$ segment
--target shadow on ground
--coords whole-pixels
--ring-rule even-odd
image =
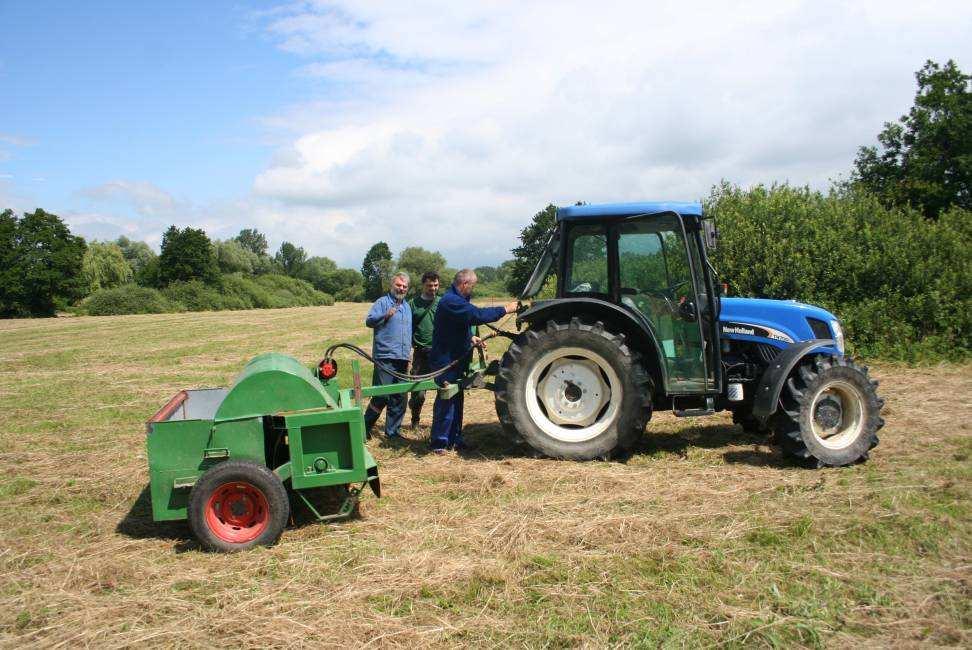
[[[798,460],[785,454],[778,448],[770,445],[767,436],[749,433],[734,425],[716,424],[690,427],[676,432],[654,431],[649,423],[645,434],[628,456],[615,459],[623,463],[633,457],[644,455],[651,456],[663,454],[687,459],[691,448],[715,450],[727,448],[722,455],[724,462],[731,464],[742,464],[760,467],[791,468],[803,466]],[[510,458],[529,458],[539,456],[528,444],[511,439],[499,423],[476,423],[465,426],[463,436],[472,448],[460,454],[470,459],[495,460]],[[415,446],[420,454],[428,453],[427,441],[410,441],[409,446]],[[741,450],[739,446],[750,446]]]
[[[155,539],[174,542],[173,548],[177,553],[203,549],[191,534],[187,521],[172,521],[156,522],[152,520],[150,486],[146,485],[126,515],[116,526],[116,532],[132,539]],[[322,515],[337,512],[346,494],[344,486],[334,488],[320,488],[305,491],[305,495]],[[301,501],[291,498],[291,516],[287,528],[291,529],[320,524]],[[332,525],[360,517],[359,511],[356,507],[348,517],[327,522]]]
[[[116,526],[116,533],[135,539],[157,539],[175,542],[174,549],[178,552],[199,548],[191,534],[186,521],[176,521],[156,522],[152,520],[150,486],[146,485],[125,516]]]
[[[730,447],[735,449],[726,449],[722,454],[723,460],[729,464],[742,464],[761,467],[790,468],[802,466],[797,459],[784,454],[777,446],[771,446],[767,435],[747,432],[735,425],[715,424],[691,427],[674,432],[658,431],[653,433],[650,423],[646,435],[634,449],[632,455],[645,455],[668,454],[686,458],[691,448],[715,450]],[[750,446],[750,449],[739,449],[740,446]]]

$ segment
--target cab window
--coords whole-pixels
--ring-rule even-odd
[[[565,286],[566,293],[593,293],[606,295],[609,291],[608,278],[608,250],[606,232],[602,225],[582,225],[571,228],[567,245],[568,256],[567,265],[568,271]]]

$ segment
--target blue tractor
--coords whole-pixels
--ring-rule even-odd
[[[840,321],[825,309],[792,301],[724,297],[706,250],[715,246],[716,230],[699,203],[666,202],[570,206],[558,210],[555,230],[520,299],[535,299],[552,273],[556,275],[556,298],[535,301],[517,316],[520,332],[502,359],[495,382],[496,411],[505,429],[547,456],[581,460],[603,458],[630,448],[640,439],[654,410],[672,410],[676,416],[704,416],[728,409],[744,429],[766,432],[789,453],[817,466],[841,466],[865,460],[878,441],[883,403],[866,369],[847,356]]]

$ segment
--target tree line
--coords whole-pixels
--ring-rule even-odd
[[[269,254],[267,237],[254,228],[243,228],[235,238],[212,241],[202,229],[170,226],[163,235],[159,255],[147,243],[122,236],[113,241],[87,241],[73,234],[58,216],[40,209],[18,217],[7,208],[0,215],[0,317],[46,317],[63,310],[92,315],[284,307],[331,304],[335,301],[370,301],[388,289],[391,275],[404,270],[414,278],[413,286],[425,271],[437,271],[447,283],[454,273],[441,253],[418,247],[405,247],[395,259],[385,241],[372,245],[363,261],[361,270],[340,267],[329,257],[308,255],[304,248],[286,240],[273,255]],[[503,295],[508,263],[497,267],[478,267],[485,292]]]

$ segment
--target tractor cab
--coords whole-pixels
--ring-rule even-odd
[[[716,279],[706,257],[701,203],[633,203],[566,207],[557,211],[557,223],[542,257],[520,299],[527,299],[538,295],[551,271],[557,272],[556,300],[537,303],[536,307],[550,309],[558,301],[575,302],[582,298],[591,309],[597,303],[605,303],[621,310],[646,334],[645,347],[661,362],[655,371],[667,394],[688,395],[717,394],[721,388],[717,321],[720,300],[714,289]]]

